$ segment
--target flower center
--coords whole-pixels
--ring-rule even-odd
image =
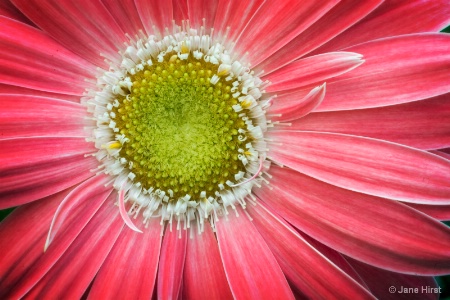
[[[96,121],[91,140],[99,151],[95,155],[100,163],[99,169],[112,177],[111,182],[118,191],[120,210],[127,224],[134,229],[128,215],[142,213],[146,223],[150,217],[159,217],[164,221],[172,222],[172,217],[189,222],[196,219],[202,226],[205,218],[214,226],[215,218],[230,206],[234,209],[236,201],[243,206],[254,184],[258,184],[260,174],[264,166],[266,147],[263,135],[267,128],[265,113],[269,100],[264,98],[260,90],[263,84],[260,79],[238,61],[231,58],[230,54],[220,41],[214,41],[210,35],[197,34],[196,30],[177,27],[172,34],[160,40],[153,36],[134,41],[122,52],[121,63],[114,64],[98,78],[97,90],[88,90],[84,102]],[[124,213],[126,202],[130,202],[128,213]]]
[[[164,61],[145,68],[130,77],[132,88],[129,94],[117,98],[119,105],[112,110],[116,127],[127,140],[118,154],[127,160],[135,177],[133,181],[140,182],[146,189],[153,188],[168,191],[174,199],[187,195],[199,197],[202,191],[206,191],[206,197],[213,196],[219,185],[235,180],[234,175],[245,171],[245,166],[238,158],[240,148],[245,148],[246,141],[238,138],[238,130],[245,127],[245,122],[232,107],[240,102],[231,96],[232,82],[223,80],[213,84],[209,81],[218,70],[218,65],[197,60],[192,57],[181,61],[177,56],[172,62]]]

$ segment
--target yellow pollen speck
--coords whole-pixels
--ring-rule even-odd
[[[181,45],[181,53],[185,54],[188,53],[189,53],[189,49],[184,41]]]
[[[105,146],[104,148],[114,149],[118,149],[122,147],[122,144],[119,142],[116,141],[110,144]]]

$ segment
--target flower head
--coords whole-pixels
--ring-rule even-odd
[[[450,273],[450,230],[438,221],[450,219],[449,115],[450,111],[450,35],[437,32],[449,24],[450,6],[446,1],[293,1],[99,0],[91,1],[15,0],[0,3],[0,100],[0,208],[20,206],[0,225],[0,244],[5,253],[0,259],[0,294],[4,298],[116,298],[203,299],[381,298],[413,288],[420,297],[437,295],[439,290],[431,276]]]

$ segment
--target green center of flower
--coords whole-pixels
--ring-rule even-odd
[[[115,115],[114,120],[119,131],[126,139],[119,153],[120,157],[126,159],[135,177],[134,181],[139,182],[147,189],[153,188],[172,192],[174,200],[187,194],[198,197],[202,191],[206,191],[206,197],[213,196],[219,184],[225,184],[228,180],[234,181],[234,175],[241,171],[245,173],[245,167],[238,157],[238,148],[246,148],[241,144],[249,142],[240,141],[238,130],[245,127],[245,123],[232,106],[239,102],[232,96],[232,83],[222,80],[213,85],[210,81],[213,75],[217,73],[219,66],[191,58],[186,60],[175,59],[153,64],[130,76],[132,87],[128,95],[116,97],[119,104],[112,110]]]

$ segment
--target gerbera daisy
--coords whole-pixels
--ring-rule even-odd
[[[13,0],[0,3],[0,208],[19,207],[0,224],[0,294],[2,299],[80,299],[188,299],[399,298],[436,298],[440,290],[431,276],[450,273],[450,229],[439,221],[450,219],[450,35],[438,32],[450,23],[449,1],[313,0],[262,1],[198,0]]]

